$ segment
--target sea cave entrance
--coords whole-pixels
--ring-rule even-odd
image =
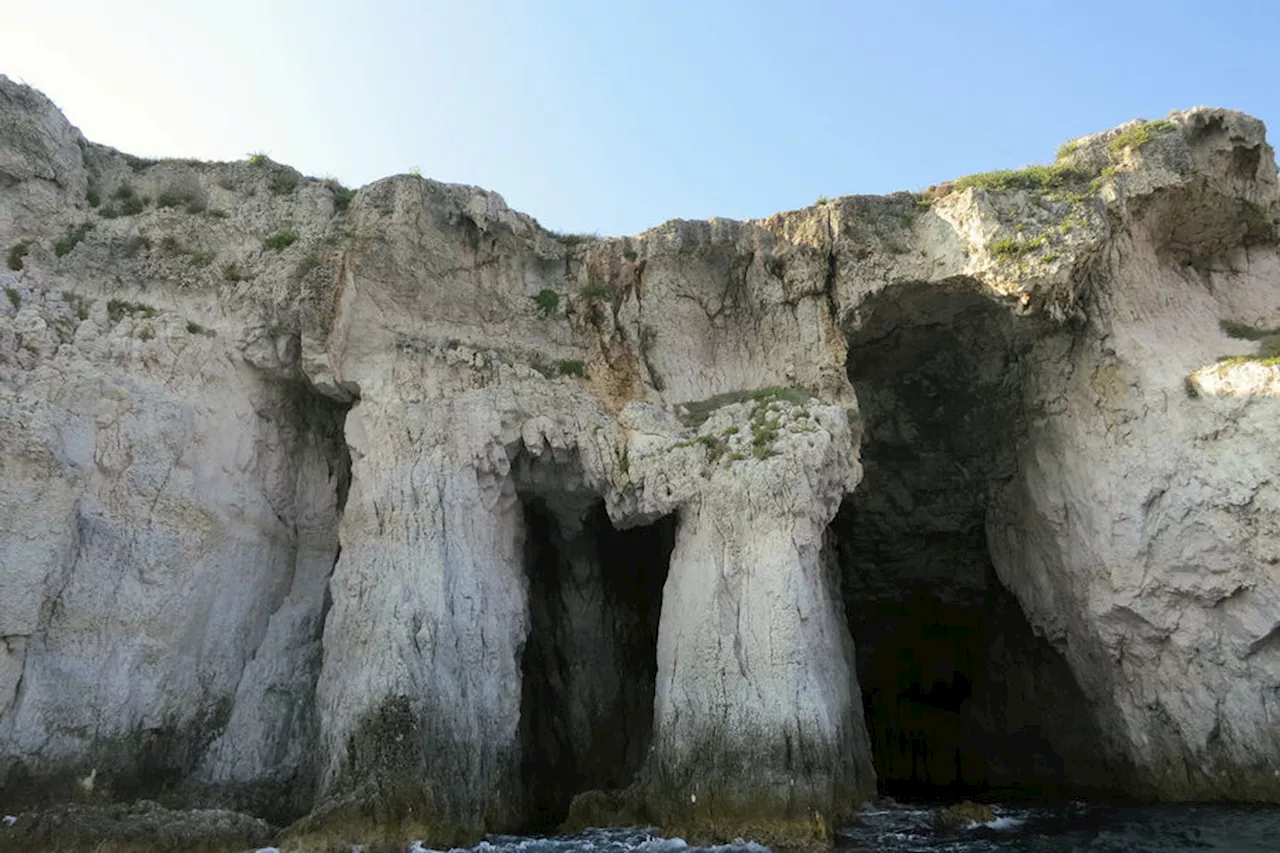
[[[846,611],[857,648],[857,670],[881,793],[897,796],[945,796],[994,790],[1052,797],[1113,788],[1090,709],[1064,659],[1030,627],[1015,598],[995,576],[984,532],[992,496],[1016,473],[1018,445],[1025,433],[1022,360],[1039,328],[960,282],[956,286],[922,285],[903,288],[867,304],[862,327],[849,339],[849,372],[862,412],[864,480],[844,503],[831,528],[840,567]]]
[[[674,515],[647,526],[616,530],[599,500],[578,507],[536,496],[522,496],[526,530],[525,563],[529,585],[530,629],[523,656],[521,717],[522,773],[528,832],[553,831],[565,818],[574,795],[591,789],[616,790],[628,787],[646,756],[651,739],[658,627],[662,595],[675,538]]]

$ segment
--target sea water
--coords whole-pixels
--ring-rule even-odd
[[[1157,853],[1280,853],[1280,807],[1247,807],[1204,805],[1126,806],[1074,802],[1051,806],[993,805],[995,820],[946,834],[933,830],[933,808],[906,804],[861,808],[850,825],[839,830],[835,847],[856,853]],[[594,829],[573,836],[491,836],[468,853],[721,853],[767,853],[768,848],[745,841],[711,847],[695,847],[678,838],[664,838],[653,828]],[[428,849],[417,843],[413,853],[427,853]]]
[[[839,846],[876,853],[1094,853],[1182,853],[1186,851],[1230,853],[1280,853],[1280,807],[1241,807],[1212,805],[1122,806],[1075,802],[1052,806],[993,806],[997,819],[950,834],[934,832],[931,809],[902,805],[889,808],[863,808],[855,825],[840,831]]]

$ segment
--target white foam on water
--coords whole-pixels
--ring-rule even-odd
[[[1002,816],[991,821],[983,823],[981,825],[994,830],[1001,831],[1015,829],[1025,823],[1025,819]]]
[[[733,843],[703,848],[711,853],[739,853],[739,851],[745,851],[745,853],[771,853],[769,848],[752,841],[746,841],[742,839],[735,839]]]
[[[17,818],[12,815],[5,815],[1,821],[6,826],[12,826],[17,823]]]
[[[577,835],[555,835],[543,837],[531,837],[496,835],[482,841],[474,848],[433,849],[425,847],[420,841],[413,842],[407,853],[772,853],[768,847],[738,838],[733,843],[707,847],[693,847],[680,837],[664,838],[655,827],[635,826],[628,827],[588,829]]]
[[[634,848],[642,853],[680,853],[690,848],[683,838],[673,838],[669,839],[660,837],[647,840]]]

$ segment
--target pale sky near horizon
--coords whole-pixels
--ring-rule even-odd
[[[818,196],[919,189],[961,174],[1051,160],[1058,143],[1138,117],[1153,118],[1200,103],[1227,106],[1280,122],[1275,65],[1280,3],[1275,0],[1074,0],[924,0],[755,2],[751,0],[655,0],[651,2],[370,0],[361,4],[329,0],[169,0],[0,0],[0,72],[45,91],[89,138],[137,155],[237,159],[260,150],[311,175],[332,175],[353,186],[416,168],[427,178],[485,186],[553,229],[631,234],[671,218],[756,217],[813,203]]]

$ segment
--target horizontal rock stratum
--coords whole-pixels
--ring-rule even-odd
[[[244,811],[282,828],[285,849],[323,850],[349,843],[467,844],[486,832],[622,821],[650,822],[689,838],[817,844],[881,785],[1123,793],[1162,800],[1280,801],[1280,278],[1277,168],[1259,120],[1203,107],[1073,141],[1051,166],[974,176],[918,194],[842,198],[757,221],[672,221],[633,238],[554,235],[485,190],[397,175],[352,192],[259,157],[236,163],[142,160],[87,141],[43,95],[0,77],[0,518],[0,807],[9,812],[156,800],[169,807]]]

